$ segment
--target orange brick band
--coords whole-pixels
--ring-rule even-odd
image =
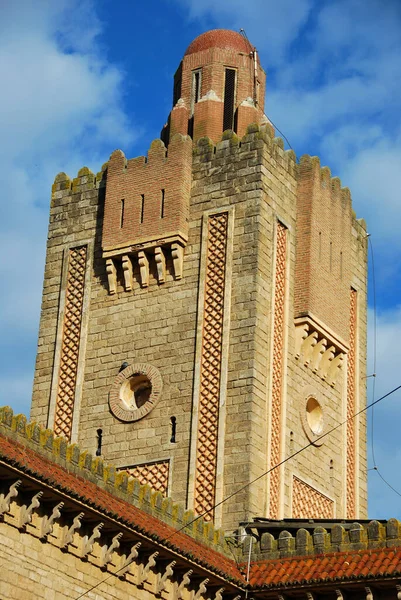
[[[355,428],[355,421],[354,416],[356,409],[355,395],[356,389],[356,342],[357,292],[353,289],[350,290],[350,313],[349,336],[349,345],[347,379],[347,449],[346,485],[347,493],[347,518],[356,518],[356,492],[355,488],[356,478],[356,457]]]
[[[214,516],[215,493],[216,481],[218,424],[220,393],[221,358],[224,309],[224,298],[228,212],[210,215],[208,223],[208,242],[206,264],[205,287],[205,299],[200,380],[199,415],[195,480],[194,510],[198,515],[210,511],[203,517],[207,520],[212,520]]]
[[[308,484],[294,476],[293,481],[292,518],[299,519],[313,518],[318,519],[330,519],[334,518],[334,502],[329,498]]]
[[[161,461],[152,463],[139,465],[123,469],[135,478],[138,479],[141,485],[147,484],[155,490],[160,492],[166,497],[168,492],[169,468],[169,461]]]
[[[78,363],[84,293],[85,274],[87,255],[87,245],[69,249],[67,283],[65,297],[65,310],[62,339],[58,389],[56,404],[54,430],[56,435],[63,436],[69,440],[71,436]]]
[[[284,352],[285,303],[286,287],[286,263],[287,241],[287,228],[281,223],[277,222],[276,246],[275,279],[273,342],[272,389],[271,426],[271,451],[270,464],[272,468],[280,462],[281,454],[281,432],[283,375],[284,367]],[[280,468],[275,468],[270,475],[270,518],[278,519],[280,503]]]

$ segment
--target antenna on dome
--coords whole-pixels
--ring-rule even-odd
[[[239,32],[249,43],[249,40],[245,31],[243,28],[240,28]]]

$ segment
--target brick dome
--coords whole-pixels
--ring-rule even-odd
[[[188,55],[214,47],[224,49],[233,49],[239,52],[247,53],[252,52],[254,48],[244,36],[237,32],[231,30],[221,29],[215,29],[206,32],[198,36],[188,47],[184,55]]]

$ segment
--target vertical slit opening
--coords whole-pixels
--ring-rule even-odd
[[[173,416],[171,418],[170,416],[171,432],[170,443],[176,443],[176,418],[177,417]]]
[[[225,71],[224,103],[223,116],[223,131],[229,129],[233,129],[234,125],[234,115],[235,93],[235,89],[236,71],[233,69],[228,69],[228,67]]]
[[[162,220],[164,218],[165,200],[165,191],[163,188],[161,191],[161,216]]]
[[[101,456],[102,450],[102,429],[100,428],[98,429],[97,430],[97,443],[96,456]]]
[[[144,219],[144,213],[145,195],[143,194],[141,194],[141,208],[140,219],[140,223],[143,223]]]
[[[125,205],[125,201],[123,198],[121,201],[121,205],[120,222],[120,228],[123,228],[124,222],[124,215]]]

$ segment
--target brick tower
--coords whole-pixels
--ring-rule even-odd
[[[173,108],[161,138],[152,143],[146,157],[128,159],[117,149],[96,176],[84,167],[72,181],[65,173],[58,174],[53,184],[41,320],[31,417],[161,491],[228,529],[255,516],[273,518],[362,518],[366,516],[366,424],[363,415],[321,439],[322,435],[365,406],[366,309],[366,233],[364,223],[355,218],[348,189],[313,157],[303,156],[297,164],[293,151],[286,151],[264,114],[265,75],[254,47],[238,33],[215,29],[192,41],[175,75]],[[309,448],[263,477],[264,473],[310,442]],[[244,485],[244,489],[222,505],[218,503]]]

